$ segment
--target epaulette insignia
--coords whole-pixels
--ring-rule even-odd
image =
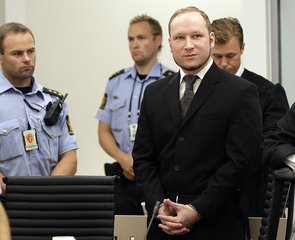
[[[166,77],[171,76],[171,75],[175,73],[176,72],[174,72],[170,70],[167,70],[162,74]]]
[[[55,90],[44,87],[43,88],[43,92],[46,93],[59,97],[61,100],[63,97],[63,95],[59,92]]]
[[[73,128],[72,128],[70,119],[68,115],[66,117],[66,121],[68,129],[68,131],[70,135],[74,135],[74,133]]]
[[[109,79],[110,80],[115,77],[125,72],[125,69],[121,69],[123,70],[118,71],[112,75]]]
[[[105,93],[102,100],[100,105],[100,109],[104,110],[107,102],[107,94]]]

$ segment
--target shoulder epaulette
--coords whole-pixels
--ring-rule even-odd
[[[163,75],[166,77],[170,76],[176,72],[169,70],[165,70],[167,71],[163,72]]]
[[[63,97],[63,95],[59,92],[55,90],[44,87],[43,88],[43,92],[46,93],[59,97],[61,100]]]
[[[109,80],[110,80],[115,77],[125,72],[125,69],[121,69],[123,70],[118,71],[115,73],[110,77],[109,76]]]

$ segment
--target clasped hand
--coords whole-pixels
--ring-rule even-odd
[[[158,215],[157,217],[161,222],[158,226],[166,233],[170,235],[183,235],[189,232],[191,227],[198,221],[200,220],[200,217],[197,211],[190,206],[189,205],[181,204],[173,202],[169,199],[165,199],[161,205],[158,211]]]

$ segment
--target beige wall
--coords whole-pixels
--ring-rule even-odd
[[[245,66],[265,76],[267,75],[265,6],[264,1],[244,0],[144,0],[46,0],[6,0],[6,21],[21,21],[30,27],[35,34],[37,45],[37,67],[35,75],[44,86],[54,88],[63,93],[69,93],[67,100],[70,110],[72,122],[80,148],[78,152],[79,161],[78,174],[103,175],[103,162],[112,161],[103,151],[98,144],[97,137],[97,122],[95,115],[102,98],[108,77],[113,73],[132,64],[127,45],[127,29],[130,18],[138,14],[146,13],[158,19],[162,25],[164,32],[164,47],[160,57],[161,62],[172,67],[176,67],[171,56],[168,45],[167,24],[172,13],[178,8],[190,5],[194,5],[207,12],[211,20],[221,17],[229,16],[238,17],[244,27],[246,44],[244,58]]]
[[[2,25],[5,21],[5,1],[4,0],[0,0],[0,24]]]

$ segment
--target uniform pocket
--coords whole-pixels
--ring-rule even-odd
[[[45,125],[45,123],[42,123],[42,130],[43,131],[38,134],[38,139],[40,150],[46,156],[43,156],[49,160],[54,161],[56,162],[58,159],[59,139],[61,135],[61,131],[59,125],[49,126]]]
[[[123,122],[124,123],[128,117],[128,111],[125,100],[122,101],[118,100],[113,100],[110,105],[110,109],[112,110],[112,116],[111,125],[113,130],[121,130],[124,126]]]
[[[5,161],[19,156],[23,154],[24,148],[22,134],[20,128],[20,124],[18,120],[16,119],[12,119],[14,120],[8,120],[0,123],[0,161]]]

